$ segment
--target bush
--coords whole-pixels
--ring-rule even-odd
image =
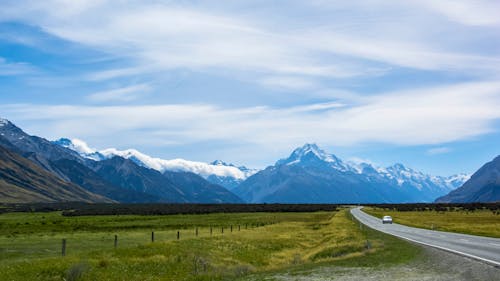
[[[89,265],[86,263],[79,263],[72,265],[67,271],[65,280],[68,281],[74,281],[78,280],[82,277],[85,272],[89,270]]]

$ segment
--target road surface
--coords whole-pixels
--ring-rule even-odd
[[[369,215],[361,211],[361,207],[351,209],[351,214],[362,223],[367,226],[376,230],[418,243],[456,253],[465,256],[483,261],[496,266],[500,268],[500,239],[462,234],[438,231],[429,230],[405,226],[396,223],[390,224],[382,224],[381,219]]]

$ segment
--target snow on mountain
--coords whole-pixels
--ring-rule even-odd
[[[348,163],[358,174],[368,175],[370,169],[376,170],[377,175],[386,179],[397,183],[397,185],[401,186],[405,184],[411,185],[420,190],[425,188],[429,189],[438,189],[446,191],[450,191],[459,187],[470,177],[470,175],[462,174],[453,175],[448,177],[428,175],[407,167],[400,163],[395,164],[386,168],[377,166],[371,163],[356,161],[352,161]]]
[[[73,150],[80,154],[83,157],[98,161],[111,158],[115,156],[119,156],[133,161],[140,166],[151,168],[162,172],[166,171],[187,172],[191,172],[199,175],[215,183],[227,182],[236,180],[239,183],[257,171],[258,170],[249,169],[243,166],[237,167],[231,164],[227,164],[219,160],[209,163],[200,162],[181,159],[175,159],[169,160],[152,157],[134,149],[120,150],[114,148],[110,148],[98,151],[88,146],[84,141],[76,139],[69,140],[64,138],[53,142]]]
[[[387,167],[380,167],[368,161],[359,159],[353,159],[347,162],[344,162],[334,155],[326,152],[320,148],[315,144],[306,144],[294,150],[290,156],[286,159],[279,160],[276,165],[303,165],[307,163],[307,165],[327,165],[336,170],[343,172],[352,172],[366,177],[369,179],[381,179],[393,182],[399,186],[407,185],[415,188],[419,190],[424,190],[436,192],[448,192],[461,186],[471,175],[459,174],[448,177],[428,175],[407,167],[400,163]]]
[[[244,173],[246,178],[254,174],[259,171],[258,169],[254,169],[248,168],[245,166],[237,166],[231,163],[227,163],[221,160],[216,160],[212,162],[211,161],[210,165],[221,166],[231,167],[235,167]]]
[[[303,164],[309,165],[313,163],[322,164],[326,164],[332,168],[342,171],[348,171],[353,168],[344,163],[338,158],[335,155],[326,153],[325,151],[321,149],[315,144],[310,144],[308,143],[303,146],[295,149],[290,156],[286,159],[282,159],[277,161],[276,165],[305,165]]]
[[[95,161],[100,161],[106,159],[106,157],[94,149],[89,147],[84,141],[77,139],[73,139],[61,138],[61,139],[54,141],[53,142],[53,143],[58,145],[72,150],[76,152],[85,158],[91,159]]]
[[[443,177],[428,175],[399,164],[383,168],[366,161],[344,162],[334,155],[328,153],[321,149],[315,144],[307,144],[294,150],[288,158],[277,161],[275,165],[268,167],[249,178],[232,191],[248,202],[260,203],[265,202],[278,202],[282,203],[305,202],[326,203],[353,202],[431,202],[461,185],[466,176]]]
[[[0,127],[2,127],[8,124],[10,122],[6,119],[0,118]]]

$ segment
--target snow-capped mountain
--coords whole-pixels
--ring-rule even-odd
[[[244,166],[236,166],[231,163],[227,163],[221,160],[216,160],[208,164],[215,166],[228,167],[232,167],[236,168],[242,172],[246,176],[243,178],[237,178],[229,176],[209,175],[206,179],[211,182],[225,187],[230,190],[234,189],[240,184],[247,178],[252,175],[260,171],[256,169],[251,169]]]
[[[309,165],[313,164],[321,165],[325,165],[337,170],[342,171],[350,171],[352,168],[334,155],[326,153],[325,151],[321,149],[315,144],[305,144],[305,145],[294,150],[288,158],[277,161],[276,165]]]
[[[334,155],[328,153],[321,149],[315,144],[307,144],[294,150],[288,158],[277,161],[275,165],[267,168],[250,177],[233,191],[242,198],[250,202],[266,202],[295,203],[299,202],[328,203],[369,202],[431,202],[436,198],[443,195],[460,186],[468,177],[464,175],[457,175],[449,177],[431,176],[399,164],[384,168],[363,161],[351,162],[345,162]]]
[[[53,143],[63,147],[68,148],[76,152],[81,156],[85,158],[91,159],[95,161],[99,161],[104,160],[107,158],[105,156],[94,149],[90,148],[86,143],[78,139],[72,139],[72,140],[65,138],[61,138],[61,139],[54,141],[53,142]]]
[[[259,170],[251,169],[242,166],[238,167],[232,164],[227,164],[223,161],[217,160],[211,163],[207,163],[187,160],[183,159],[173,159],[169,160],[152,157],[134,149],[120,150],[114,148],[110,148],[101,150],[97,150],[90,147],[82,140],[64,138],[54,141],[54,143],[73,150],[83,157],[97,161],[113,158],[115,156],[119,156],[132,161],[141,166],[154,169],[161,172],[169,171],[180,172],[191,172],[199,175],[213,183],[221,185],[229,189],[233,188],[250,176]]]

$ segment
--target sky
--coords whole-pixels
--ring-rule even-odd
[[[500,153],[500,2],[481,0],[418,0],[396,1],[366,0],[339,1],[207,0],[201,1],[3,0],[0,12],[0,117],[7,118],[28,132],[52,140],[62,137],[83,139],[94,148],[135,148],[147,154],[165,159],[180,158],[206,162],[218,159],[255,168],[263,168],[288,155],[293,149],[306,143],[314,143],[344,159],[361,159],[385,166],[398,162],[431,174],[448,175],[462,172],[471,173]]]

